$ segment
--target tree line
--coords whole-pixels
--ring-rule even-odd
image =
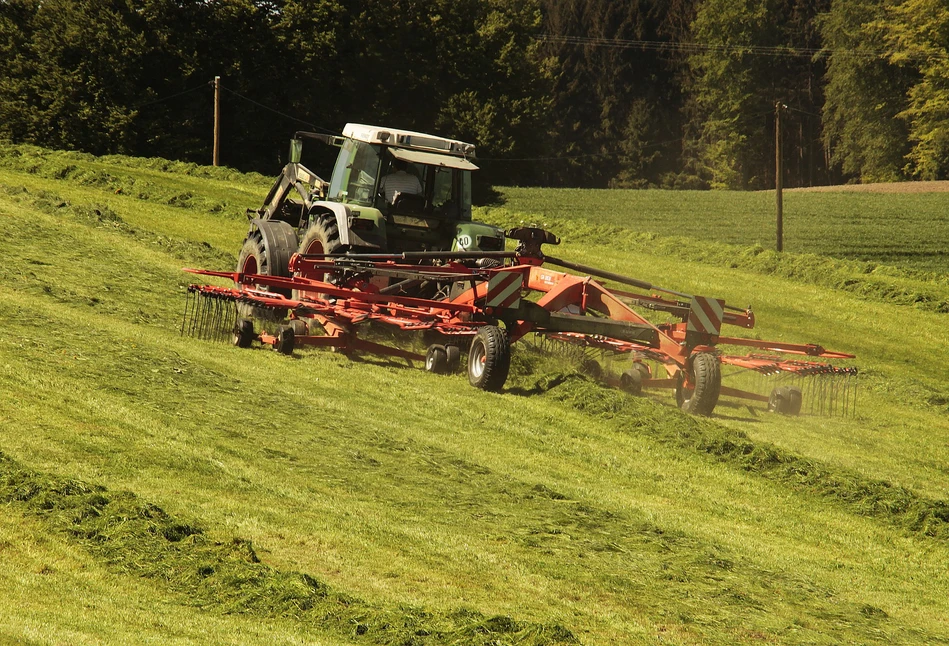
[[[271,175],[286,159],[286,141],[295,129],[339,132],[345,122],[363,122],[438,133],[476,142],[484,177],[493,183],[583,187],[766,188],[774,186],[775,112],[781,110],[785,186],[945,178],[949,173],[949,7],[942,0],[261,0],[0,0],[0,138],[50,147],[209,162],[211,154],[211,78],[222,77],[222,163]]]

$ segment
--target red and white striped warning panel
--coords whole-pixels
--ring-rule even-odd
[[[523,279],[521,271],[498,271],[493,274],[489,280],[486,306],[498,308],[518,308],[520,301],[520,296]]]
[[[716,335],[720,334],[724,311],[724,301],[707,297],[693,296],[691,301],[690,310],[687,326],[687,331]]]

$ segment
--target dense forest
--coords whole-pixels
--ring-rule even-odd
[[[273,174],[285,160],[285,142],[296,129],[337,132],[350,120],[433,132],[477,142],[484,177],[494,183],[581,187],[764,188],[774,186],[775,124],[780,116],[786,186],[949,177],[949,5],[943,0],[243,0],[0,0],[0,138],[58,148],[210,162],[214,75],[222,78],[222,164]]]

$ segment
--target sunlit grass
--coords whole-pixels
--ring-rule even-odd
[[[0,217],[5,227],[0,350],[0,451],[35,470],[131,492],[219,541],[249,539],[262,562],[280,572],[303,572],[380,612],[455,613],[459,608],[567,629],[583,643],[935,643],[949,637],[949,556],[943,524],[935,523],[932,537],[894,510],[875,508],[869,493],[883,481],[901,485],[920,500],[945,498],[946,425],[941,403],[947,368],[931,360],[945,355],[942,315],[752,271],[569,241],[555,254],[672,287],[755,306],[761,336],[855,351],[870,374],[856,419],[785,418],[726,407],[716,420],[696,420],[674,410],[668,393],[630,399],[575,376],[536,396],[472,390],[463,375],[439,377],[401,363],[305,350],[290,358],[259,348],[247,351],[179,336],[177,329],[189,277],[179,267],[220,260],[244,233],[241,218],[165,205],[63,181],[1,171],[0,184],[29,191],[0,194]],[[220,630],[220,641],[259,641],[236,636],[244,625],[267,621],[248,607],[233,616],[190,608],[173,583],[130,575],[138,565],[118,559],[109,565],[84,543],[10,501],[11,513],[0,527],[18,556],[4,575],[4,636],[47,642],[92,639],[103,623],[115,624],[103,641],[150,641],[167,634],[204,643],[206,631]],[[747,442],[753,450],[777,452],[778,467],[756,464],[728,447]],[[315,631],[304,619],[263,624],[280,638]],[[52,584],[34,572],[42,561],[64,574]],[[81,209],[98,202],[115,216],[102,222]],[[69,200],[68,208],[42,203],[43,189]],[[104,610],[85,619],[81,609],[91,595]],[[216,184],[214,201],[240,202]],[[543,377],[517,374],[511,386]],[[326,644],[346,637],[319,631]],[[153,245],[156,234],[180,245]],[[541,364],[539,371],[570,370]]]

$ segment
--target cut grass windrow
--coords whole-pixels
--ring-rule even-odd
[[[79,543],[118,570],[128,574],[144,577],[187,597],[189,603],[205,609],[228,613],[245,613],[269,617],[290,617],[365,643],[426,645],[452,643],[540,646],[545,644],[578,643],[575,637],[562,626],[520,622],[506,616],[488,617],[467,608],[443,615],[409,607],[382,608],[338,592],[307,574],[279,571],[261,563],[250,542],[240,539],[224,542],[212,541],[197,524],[172,518],[159,507],[146,503],[130,492],[110,492],[104,487],[30,471],[0,452],[0,500],[44,520],[57,532]]]
[[[617,422],[617,430],[647,435],[669,445],[698,452],[719,461],[786,485],[797,491],[814,495],[843,506],[850,512],[886,522],[911,534],[943,540],[949,539],[949,503],[921,496],[906,488],[881,480],[874,480],[800,456],[767,443],[753,441],[743,432],[729,429],[714,422],[674,413],[648,399],[631,397],[593,382],[579,374],[558,377],[544,376],[540,379],[554,386],[548,389],[541,387],[532,389],[588,415],[600,416]]]
[[[233,265],[233,254],[227,251],[216,249],[205,243],[197,243],[162,235],[129,225],[124,219],[109,206],[101,203],[73,203],[55,193],[48,191],[31,191],[24,187],[13,187],[0,184],[0,190],[16,202],[57,217],[68,217],[84,225],[116,232],[140,243],[161,248],[165,253],[184,261],[199,263],[203,266],[221,268]]]
[[[641,232],[615,225],[591,222],[580,218],[549,218],[545,225],[565,240],[581,240],[590,247],[605,246],[631,253],[640,253],[741,270],[849,292],[867,300],[915,307],[922,310],[940,313],[949,313],[949,281],[946,274],[890,266],[881,263],[839,259],[808,253],[778,253],[758,245],[746,246]],[[490,208],[481,210],[480,219],[499,226],[521,226],[525,215],[501,208]],[[556,255],[556,248],[549,248],[548,253]]]

